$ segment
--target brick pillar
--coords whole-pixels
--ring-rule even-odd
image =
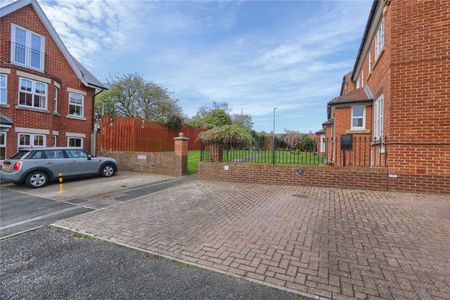
[[[188,144],[189,138],[185,137],[183,133],[181,132],[180,132],[178,137],[174,138],[175,163],[174,170],[174,175],[179,176],[186,175],[187,173],[187,164],[188,148]]]
[[[211,144],[210,147],[210,156],[212,161],[215,162],[222,162],[223,160],[223,147],[220,145],[215,144]]]

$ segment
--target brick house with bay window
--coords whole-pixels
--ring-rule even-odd
[[[450,192],[450,54],[448,45],[450,44],[450,8],[448,0],[423,1],[374,0],[372,6],[353,70],[343,77],[339,96],[328,102],[327,109],[328,120],[323,123],[326,139],[336,141],[327,145],[326,154],[329,162],[336,165],[342,165],[344,160],[348,163],[355,151],[374,157],[369,163],[371,166],[383,165],[387,166],[390,186],[398,190],[437,191]],[[349,151],[342,151],[342,136],[348,136],[353,139],[353,148]],[[364,149],[358,149],[354,142],[358,140],[369,141]]]
[[[98,80],[70,54],[36,0],[19,0],[0,8],[0,160],[12,155],[21,147],[66,146],[79,147],[91,152],[91,135],[93,131],[93,116],[95,95],[107,88]]]

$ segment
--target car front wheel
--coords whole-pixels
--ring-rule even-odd
[[[113,165],[111,164],[107,164],[103,166],[101,170],[101,176],[106,177],[110,177],[114,175],[115,171],[115,169]]]
[[[48,176],[45,172],[41,171],[34,171],[28,175],[25,182],[27,186],[31,187],[32,188],[39,188],[45,186],[48,182]]]

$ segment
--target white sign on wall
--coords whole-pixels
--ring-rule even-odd
[[[137,156],[138,160],[147,160],[147,156],[145,155],[139,155]]]

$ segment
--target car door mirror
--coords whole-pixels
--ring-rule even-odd
[[[89,154],[87,157],[87,160],[91,160],[92,158],[91,154],[90,156]]]

